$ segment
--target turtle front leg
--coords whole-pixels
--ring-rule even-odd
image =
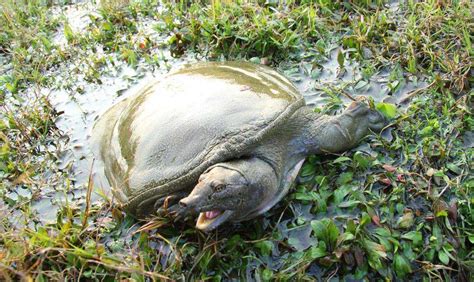
[[[172,217],[176,221],[180,220],[191,214],[191,211],[182,207],[178,204],[181,199],[186,197],[190,192],[179,192],[169,195],[163,197],[157,200],[154,205],[154,209],[155,209],[157,214],[161,216]]]

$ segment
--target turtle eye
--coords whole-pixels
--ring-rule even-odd
[[[214,192],[221,192],[223,189],[224,191],[225,185],[221,184],[219,184],[214,187]]]

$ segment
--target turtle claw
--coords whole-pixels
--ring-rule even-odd
[[[168,217],[172,217],[176,221],[184,217],[188,213],[186,209],[184,209],[178,204],[179,200],[186,196],[188,193],[177,193],[179,194],[168,195],[170,196],[163,197],[157,200],[154,205],[158,215]]]
[[[189,215],[188,210],[184,209],[177,204],[173,204],[175,205],[173,205],[169,207],[162,206],[157,210],[157,214],[168,217],[171,217],[173,220],[175,222],[185,218]]]
[[[155,204],[156,213],[161,216],[173,218],[171,219],[175,222],[184,219],[190,214],[189,209],[184,208],[178,204],[180,200],[188,195],[188,193],[179,193],[163,197],[156,201]]]

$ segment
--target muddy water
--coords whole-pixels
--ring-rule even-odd
[[[61,153],[59,168],[70,176],[71,182],[68,188],[61,191],[52,189],[42,191],[42,195],[33,205],[33,210],[37,213],[37,217],[44,223],[55,221],[57,211],[62,205],[73,203],[80,208],[84,205],[89,178],[93,179],[94,190],[92,201],[101,201],[101,194],[110,197],[108,184],[104,176],[101,162],[94,159],[89,141],[92,127],[96,119],[112,105],[136,92],[151,80],[158,79],[167,73],[180,68],[184,64],[197,61],[195,54],[188,54],[179,59],[171,58],[168,50],[158,49],[153,51],[160,56],[160,67],[152,69],[144,63],[139,63],[138,68],[132,69],[124,63],[117,65],[116,61],[113,68],[100,78],[101,84],[88,83],[81,76],[75,80],[73,89],[80,89],[80,91],[72,91],[43,89],[42,93],[47,96],[57,112],[61,113],[56,121],[56,125],[64,134],[66,141]],[[297,87],[310,105],[319,106],[334,100],[334,96],[328,95],[327,90],[344,88],[345,92],[354,97],[362,95],[373,97],[375,101],[398,103],[412,90],[427,85],[412,78],[404,78],[398,81],[390,79],[391,68],[375,74],[368,79],[363,78],[361,67],[356,63],[350,61],[346,55],[342,69],[337,60],[338,53],[342,51],[335,45],[325,58],[317,60],[318,64],[313,64],[315,60],[297,63],[282,63],[277,69],[291,80]],[[69,25],[74,32],[79,32],[85,28],[90,21],[88,14],[95,14],[96,7],[90,3],[77,4],[60,11],[68,20]],[[156,42],[165,42],[168,38],[155,32],[152,27],[158,22],[151,20],[145,20],[138,25],[139,34],[145,35]],[[68,81],[68,73],[74,73],[72,66],[63,66],[55,70],[59,76]],[[66,45],[67,43],[62,32],[57,33],[55,44]],[[350,100],[344,96],[337,96],[346,105]]]
[[[360,65],[356,62],[347,59],[346,53],[342,69],[337,60],[338,52],[345,52],[336,46],[329,53],[327,58],[323,60],[316,65],[312,62],[302,62],[298,65],[284,64],[279,68],[285,75],[293,81],[305,98],[307,104],[311,105],[320,106],[331,100],[331,96],[325,92],[329,89],[343,89],[345,93],[355,98],[359,96],[370,96],[377,102],[384,102],[398,104],[406,98],[408,94],[415,90],[427,86],[426,82],[415,77],[391,78],[392,74],[393,68],[387,68],[370,76],[369,80],[363,77],[363,71]],[[342,94],[338,96],[344,104],[350,103],[350,99]],[[406,107],[406,104],[398,105],[402,108]]]
[[[170,71],[178,69],[184,64],[197,61],[190,56],[179,59],[175,59],[165,55],[162,60],[167,60],[168,64],[152,72],[145,69],[135,70],[125,65],[115,75],[102,78],[102,85],[82,83],[83,94],[73,94],[63,91],[55,91],[50,93],[49,98],[52,104],[58,112],[62,113],[56,122],[57,126],[62,130],[69,140],[62,156],[60,166],[64,169],[70,170],[75,192],[67,194],[68,200],[83,203],[88,182],[89,176],[93,177],[96,193],[93,193],[93,201],[100,200],[99,194],[103,193],[109,196],[108,184],[103,175],[102,163],[94,159],[89,142],[92,127],[96,119],[112,105],[136,92],[151,80],[158,79]],[[392,91],[389,85],[389,71],[374,75],[368,80],[363,80],[359,66],[346,60],[342,71],[336,59],[339,49],[334,49],[327,60],[321,63],[317,70],[311,69],[306,62],[295,65],[280,65],[279,70],[292,80],[305,98],[308,104],[320,106],[332,99],[323,89],[347,85],[345,91],[354,97],[362,95],[373,97],[375,101],[384,101],[396,103],[402,99],[413,89],[421,87],[427,84],[408,80],[401,81],[396,91]],[[43,220],[53,220],[57,209],[65,200],[65,196],[51,190],[50,194],[34,205]],[[349,99],[344,96],[339,96],[344,103],[350,103]]]
[[[118,75],[101,78],[102,85],[84,84],[81,88],[85,91],[81,94],[72,94],[65,91],[54,91],[49,94],[49,99],[54,108],[61,114],[56,121],[56,126],[67,136],[68,141],[60,159],[60,169],[69,171],[74,188],[72,193],[68,193],[69,202],[84,204],[85,197],[90,176],[96,191],[92,195],[92,202],[101,200],[100,193],[111,198],[107,181],[103,174],[103,163],[94,157],[90,143],[92,127],[99,116],[114,104],[141,89],[148,81],[156,79],[168,72],[169,65],[149,73],[145,70],[136,70],[124,65]],[[55,220],[57,209],[66,201],[65,196],[52,190],[51,193],[43,198],[33,206],[45,221]],[[173,62],[172,70],[185,63],[192,63],[192,59],[181,60]]]

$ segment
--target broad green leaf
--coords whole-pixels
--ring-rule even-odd
[[[341,234],[338,239],[340,243],[347,241],[353,240],[355,237],[352,233],[346,232],[342,234]]]
[[[369,256],[368,262],[371,268],[373,268],[375,270],[380,269],[382,268],[382,264],[379,257],[373,256]]]
[[[376,234],[381,235],[379,236],[390,237],[391,235],[391,233],[389,229],[385,228],[382,228],[380,227],[375,229]]]
[[[421,135],[424,136],[428,136],[432,134],[433,128],[432,126],[427,126],[423,128],[420,132]]]
[[[339,157],[332,162],[335,163],[340,163],[348,161],[352,161],[351,160],[350,158],[345,156],[340,156],[342,157]]]
[[[414,252],[411,244],[407,242],[402,242],[402,246],[403,252],[404,257],[410,261],[412,261],[416,259],[418,255]]]
[[[380,244],[373,242],[369,240],[365,239],[364,241],[366,249],[366,251],[370,254],[375,255],[378,257],[386,258],[387,256],[386,250],[384,246]]]
[[[295,199],[305,201],[310,201],[317,200],[317,196],[316,194],[312,192],[308,192],[304,191],[305,192],[298,192],[293,195],[295,195]]]
[[[440,249],[442,246],[443,239],[442,241],[443,236],[442,232],[439,226],[435,223],[432,228],[432,237],[434,237],[434,241],[431,237],[430,240],[430,241],[434,242],[434,244],[436,247],[436,249]]]
[[[348,232],[352,234],[355,234],[356,228],[356,227],[355,223],[353,219],[349,219],[347,222],[346,232]]]
[[[273,248],[273,242],[266,240],[264,241],[262,241],[255,243],[255,246],[259,249],[260,249],[261,254],[266,256],[270,255]]]
[[[343,201],[346,196],[350,193],[350,187],[349,187],[346,185],[342,185],[342,186],[335,190],[333,194],[334,198],[334,204],[338,205],[339,204]]]
[[[397,109],[395,105],[394,104],[386,103],[377,103],[376,105],[376,109],[380,111],[383,115],[389,119],[396,117],[397,113]]]
[[[399,254],[395,254],[394,259],[394,267],[395,271],[400,278],[402,278],[406,276],[407,274],[412,272],[410,264],[406,258],[402,255]]]
[[[358,164],[359,167],[363,169],[367,169],[370,165],[370,159],[363,153],[358,151],[358,152],[355,153],[353,158],[355,163]]]
[[[335,247],[335,242],[337,241],[337,237],[338,239],[340,233],[339,230],[333,221],[331,221],[328,223],[328,227],[329,241],[331,244],[331,246]]]
[[[360,228],[364,226],[370,222],[371,221],[371,217],[366,213],[364,212],[361,219],[360,224],[357,226]]]
[[[332,220],[326,218],[326,219],[319,220],[315,220],[311,221],[311,225],[315,234],[318,239],[326,243],[326,244],[329,248],[334,249],[337,239],[339,236],[339,230]]]
[[[459,175],[462,173],[462,169],[458,166],[452,163],[448,163],[446,166],[449,170]]]
[[[414,223],[414,216],[413,212],[409,211],[410,212],[405,212],[403,216],[398,219],[397,224],[399,228],[407,229],[411,227]]]
[[[316,183],[322,187],[327,185],[328,184],[327,177],[325,176],[316,176],[314,179]]]
[[[448,265],[449,263],[449,257],[447,253],[443,250],[440,250],[438,253],[438,257],[441,262],[445,265]]]
[[[344,54],[340,49],[337,56],[337,59],[339,66],[341,69],[344,68],[344,63],[345,57],[344,59]]]
[[[318,246],[312,246],[308,251],[309,256],[311,259],[315,259],[323,257],[327,255],[327,253],[322,247]]]
[[[428,261],[432,261],[434,259],[436,250],[433,248],[430,249],[425,253],[424,258]]]
[[[304,177],[313,175],[314,173],[315,175],[315,166],[310,163],[305,163],[302,168],[300,174],[300,175]]]
[[[384,246],[385,250],[389,252],[393,250],[392,245],[388,239],[388,238],[383,237],[381,236],[377,236],[378,240],[379,240],[380,244]]]
[[[337,184],[340,185],[346,184],[350,182],[351,181],[353,177],[353,173],[351,172],[345,172],[341,174],[336,181]]]
[[[263,281],[270,281],[273,276],[273,272],[269,269],[268,270],[267,268],[262,271],[262,277],[261,277]]]
[[[360,203],[360,201],[354,200],[347,200],[349,201],[345,201],[339,204],[338,207],[343,208],[348,208],[356,206]]]
[[[420,231],[411,231],[401,236],[402,240],[403,239],[411,240],[415,246],[418,246],[422,241],[422,235]]]

